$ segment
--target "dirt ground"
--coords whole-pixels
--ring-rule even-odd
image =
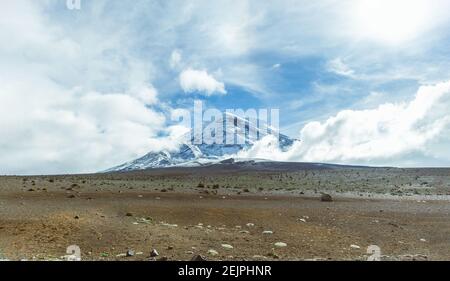
[[[448,200],[431,200],[430,194],[445,194],[450,170],[397,171],[383,180],[403,180],[408,187],[421,186],[428,191],[421,197],[391,195],[403,187],[394,183],[391,192],[379,187],[383,192],[366,193],[371,184],[378,186],[383,185],[358,171],[340,171],[357,186],[356,176],[360,177],[359,182],[364,183],[364,194],[348,189],[349,182],[339,182],[349,193],[333,192],[332,172],[316,171],[313,178],[321,178],[322,187],[307,188],[296,179],[305,180],[305,172],[260,172],[250,171],[223,173],[211,171],[174,170],[161,172],[85,175],[74,176],[0,177],[0,259],[19,260],[46,260],[61,259],[69,245],[80,246],[82,260],[189,260],[198,253],[208,260],[368,260],[367,247],[375,244],[381,249],[382,260],[450,260],[450,205]],[[333,202],[320,202],[321,192],[329,192],[333,197]],[[158,256],[150,257],[153,249],[157,250]],[[133,250],[130,257],[126,256],[127,250]],[[323,182],[330,182],[330,186],[323,187]],[[374,196],[388,193],[387,197]],[[413,194],[423,194],[422,189]]]

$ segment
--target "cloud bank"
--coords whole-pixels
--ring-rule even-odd
[[[277,140],[270,137],[261,141],[248,151],[241,153],[238,157],[253,157],[284,161],[328,162],[350,164],[374,164],[385,165],[394,164],[407,166],[416,165],[418,160],[425,165],[450,165],[450,153],[448,149],[442,150],[443,147],[450,147],[450,81],[429,86],[421,86],[412,101],[397,104],[391,103],[383,104],[374,109],[366,110],[344,110],[323,122],[309,122],[304,126],[299,135],[300,140],[287,151],[283,152],[278,149]]]
[[[150,67],[142,64],[133,59],[126,50],[118,50],[122,45],[117,43],[118,38],[111,36],[105,41],[101,34],[90,38],[89,31],[84,34],[90,40],[77,42],[71,37],[75,34],[61,32],[61,29],[49,23],[43,15],[42,8],[36,2],[19,0],[2,3],[0,14],[0,94],[0,174],[44,174],[94,172],[111,167],[142,155],[153,149],[160,149],[171,145],[165,139],[160,137],[160,132],[165,130],[165,118],[156,108],[158,104],[158,92],[146,78],[146,73]],[[118,57],[118,53],[129,57],[126,64]],[[117,85],[117,79],[122,83],[120,87],[110,87]]]

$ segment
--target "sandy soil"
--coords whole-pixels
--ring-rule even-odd
[[[227,174],[199,173],[174,171],[170,173],[165,172],[46,177],[0,177],[0,258],[38,260],[61,259],[69,245],[77,245],[81,248],[83,260],[189,260],[198,253],[210,260],[327,260],[367,260],[367,246],[379,245],[383,260],[450,260],[450,205],[448,201],[428,200],[426,196],[419,200],[404,196],[393,196],[386,199],[375,199],[355,193],[349,197],[344,194],[333,193],[334,202],[320,202],[320,189],[313,191],[301,188],[280,193],[276,188],[270,190],[268,180],[280,175],[286,179],[293,178],[295,174],[286,174],[251,172]],[[151,259],[150,252],[155,248],[160,256]],[[134,255],[130,257],[125,256],[126,250],[134,250]],[[274,246],[278,242],[286,243],[285,247]],[[232,185],[224,183],[227,178],[233,180]],[[439,179],[446,179],[445,170]],[[224,247],[223,244],[232,245],[232,249]]]

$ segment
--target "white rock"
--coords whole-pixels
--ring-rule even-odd
[[[356,249],[360,249],[361,247],[357,245],[353,244],[349,246],[351,247],[349,248]]]
[[[274,245],[277,247],[283,248],[281,247],[287,247],[287,244],[283,242],[276,242]]]
[[[226,249],[230,249],[230,250],[234,248],[232,245],[226,244],[222,244],[221,246]]]
[[[253,227],[256,225],[252,223],[247,223],[246,226],[249,227]]]
[[[160,224],[163,226],[170,227],[174,227],[175,228],[179,226],[176,224],[162,223]]]
[[[273,234],[273,231],[267,230],[265,231],[263,231],[262,234]]]
[[[212,249],[210,249],[209,251],[208,249],[208,254],[212,256],[217,256],[219,254],[216,250]]]
[[[423,242],[427,242],[427,240],[423,238],[421,238],[420,241]]]
[[[159,254],[157,250],[155,249],[153,249],[150,254],[150,257],[155,257],[159,256]]]

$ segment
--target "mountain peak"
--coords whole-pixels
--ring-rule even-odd
[[[177,166],[201,166],[216,163],[223,161],[238,161],[233,157],[239,152],[251,148],[255,142],[263,138],[268,135],[278,136],[280,150],[286,150],[296,141],[280,133],[276,130],[268,126],[260,120],[247,120],[237,115],[227,112],[225,112],[225,118],[211,121],[205,123],[206,127],[213,125],[214,130],[202,130],[199,136],[194,127],[188,133],[183,136],[178,150],[172,152],[168,151],[151,152],[137,159],[112,168],[105,172],[127,171],[140,170],[155,168],[161,168]],[[204,141],[208,137],[210,141]],[[209,137],[204,135],[210,133]],[[199,144],[196,141],[201,140]]]

